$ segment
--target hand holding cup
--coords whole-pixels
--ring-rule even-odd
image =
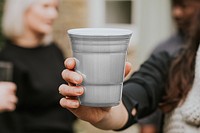
[[[81,119],[89,122],[93,124],[97,123],[101,121],[107,117],[105,116],[108,116],[110,112],[111,107],[105,108],[99,107],[95,107],[81,106],[79,101],[77,97],[83,95],[84,93],[84,91],[83,86],[77,86],[77,85],[82,83],[83,81],[83,76],[78,73],[74,71],[74,69],[76,65],[75,59],[73,58],[67,58],[64,63],[66,68],[62,73],[62,78],[69,84],[62,84],[59,88],[59,92],[64,96],[60,101],[60,105],[65,108],[66,108],[76,115],[77,117]],[[125,77],[130,72],[131,68],[131,64],[127,62],[125,66]],[[121,105],[122,104],[118,105],[121,106]]]

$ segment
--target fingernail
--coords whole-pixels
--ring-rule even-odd
[[[77,83],[78,82],[80,81],[80,76],[75,76],[74,79]]]
[[[67,64],[70,65],[72,64],[72,60],[67,60]]]
[[[76,92],[79,94],[82,94],[83,92],[83,88],[79,88],[77,90],[76,88]]]
[[[63,90],[64,85],[62,85],[64,84],[60,85],[58,90],[61,95],[62,88]]]

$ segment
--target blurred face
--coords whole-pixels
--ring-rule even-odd
[[[25,16],[25,24],[26,30],[30,31],[28,32],[33,32],[37,34],[47,34],[51,32],[52,30],[52,26],[55,19],[57,18],[58,14],[58,0],[39,0],[35,3],[26,11]]]
[[[175,20],[176,23],[179,31],[186,32],[187,32],[187,29],[190,25],[190,21],[191,23],[192,18],[195,14],[196,11],[199,10],[200,6],[200,0],[172,0],[172,15]]]

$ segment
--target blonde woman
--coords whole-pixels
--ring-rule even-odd
[[[2,23],[3,33],[7,39],[0,53],[0,59],[12,62],[14,65],[13,81],[17,87],[16,96],[18,100],[15,111],[10,113],[5,112],[0,114],[1,119],[0,120],[0,133],[16,133],[14,132],[22,133],[73,133],[72,125],[76,118],[69,112],[59,106],[59,100],[61,97],[57,92],[57,87],[65,81],[59,76],[64,67],[63,62],[64,58],[60,50],[52,40],[52,26],[54,21],[58,15],[58,8],[59,0],[6,0]],[[12,118],[14,112],[17,119]]]

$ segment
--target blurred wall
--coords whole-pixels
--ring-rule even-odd
[[[137,28],[137,38],[136,59],[136,64],[138,65],[142,63],[149,55],[156,46],[162,41],[166,40],[174,31],[174,27],[172,22],[171,11],[171,5],[170,0],[135,0],[135,25]]]

